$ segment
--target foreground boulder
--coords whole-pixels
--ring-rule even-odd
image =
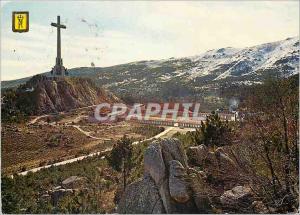
[[[129,185],[126,190],[124,194],[125,198],[121,198],[117,209],[118,213],[126,214],[130,213],[131,214],[158,214],[165,213],[164,207],[154,181],[149,177],[145,177],[144,179],[140,180]]]
[[[118,213],[196,213],[198,211],[190,193],[190,188],[186,180],[188,176],[186,172],[188,167],[187,158],[180,142],[176,139],[163,139],[165,140],[154,141],[146,150],[144,156],[144,178],[140,181],[132,184],[128,186],[120,201],[118,208]],[[156,194],[158,191],[158,200]]]
[[[59,201],[59,200],[65,196],[70,195],[72,195],[77,192],[76,191],[72,189],[65,189],[60,186],[57,186],[52,189],[48,190],[43,194],[41,195],[41,199],[46,201],[50,200],[53,205],[56,207]]]
[[[66,179],[62,182],[62,188],[67,189],[79,189],[84,187],[86,180],[86,178],[77,176],[72,176]]]
[[[56,206],[61,198],[67,195],[70,195],[74,193],[74,190],[70,189],[56,189],[54,190],[50,190],[49,193],[51,197],[51,200],[52,204]]]
[[[188,186],[186,181],[185,180],[185,179],[187,176],[185,168],[184,168],[180,162],[176,160],[173,160],[169,162],[170,167],[169,174],[170,174],[169,179],[169,184],[170,194],[172,198],[176,201],[180,203],[184,203],[188,201],[190,198],[188,191]]]
[[[166,173],[164,161],[162,155],[162,149],[160,145],[161,144],[151,144],[147,149],[145,152],[144,159],[144,169],[145,175],[148,175],[149,174],[156,184],[161,184],[162,182],[166,177]]]
[[[204,160],[206,159],[209,151],[207,147],[203,144],[200,145],[191,147],[188,148],[187,153],[188,158],[191,163],[199,165],[203,165]]]
[[[237,166],[233,160],[224,152],[223,148],[219,147],[219,149],[218,147],[214,153],[218,161],[220,167],[224,169],[225,170],[236,170],[237,168]]]
[[[165,139],[158,141],[153,142],[153,144],[158,144],[161,146],[162,150],[162,155],[164,159],[165,165],[168,166],[168,164],[171,160],[175,160],[179,161],[186,169],[188,166],[188,162],[187,157],[182,144],[178,139],[172,138],[168,138],[170,139]]]
[[[213,151],[212,147],[209,151],[209,148],[203,144],[202,145],[190,147],[188,148],[187,153],[190,164],[195,167],[200,167],[204,171],[208,178],[208,182],[214,184],[214,187],[218,190],[227,190],[231,189],[236,186],[242,184],[247,183],[247,181],[242,181],[242,178],[240,176],[239,166],[237,164],[230,156],[231,151],[229,147],[219,147]]]
[[[237,186],[232,189],[225,192],[224,193],[220,198],[220,201],[224,208],[230,211],[247,212],[253,212],[250,210],[253,202],[253,193],[252,193],[250,188],[249,187],[241,186]]]

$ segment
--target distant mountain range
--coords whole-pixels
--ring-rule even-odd
[[[124,64],[108,67],[84,67],[69,69],[69,74],[73,76],[88,77],[92,79],[99,85],[107,88],[113,92],[122,95],[130,94],[136,97],[157,98],[183,97],[191,95],[208,95],[212,92],[215,92],[222,87],[230,85],[248,85],[261,83],[268,75],[277,75],[285,77],[295,74],[299,72],[299,37],[294,37],[279,41],[240,49],[229,47],[211,50],[196,56],[181,58],[172,58],[164,60],[158,60],[142,61]],[[30,78],[24,78],[11,81],[3,81],[1,87],[5,88],[14,87],[25,82]]]

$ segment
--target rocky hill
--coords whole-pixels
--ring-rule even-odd
[[[29,115],[36,114],[43,114],[52,113],[71,110],[71,109],[89,106],[104,102],[115,102],[120,100],[111,93],[95,85],[90,79],[84,78],[66,77],[68,78],[50,78],[45,76],[37,75],[32,78],[23,85],[14,90],[8,90],[4,92],[3,105],[3,109],[15,110]]]
[[[138,97],[145,97],[151,99],[156,98],[183,97],[192,95],[203,97],[211,94],[215,95],[220,88],[230,85],[248,85],[261,83],[267,75],[277,75],[286,77],[299,72],[299,41],[298,37],[284,39],[283,40],[245,48],[235,48],[229,47],[211,50],[196,56],[181,58],[172,58],[164,60],[158,60],[142,61],[102,68],[100,67],[85,67],[70,69],[68,73],[72,76],[88,77],[93,79],[99,86],[103,86],[115,93],[121,95],[129,93]],[[2,88],[12,87],[24,82],[27,78],[6,82],[2,82]]]

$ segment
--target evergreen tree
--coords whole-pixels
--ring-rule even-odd
[[[123,189],[125,190],[127,183],[127,179],[130,171],[133,165],[133,153],[132,140],[125,136],[120,140],[118,140],[116,144],[114,144],[113,148],[110,154],[107,158],[109,165],[115,170],[119,172],[122,172],[123,180]]]
[[[200,129],[197,129],[194,135],[194,142],[198,145],[203,144],[207,146],[219,146],[226,145],[230,135],[231,129],[229,125],[228,121],[221,121],[221,120],[217,113],[213,112],[212,113],[212,114],[208,116],[206,122],[201,122],[201,125]]]

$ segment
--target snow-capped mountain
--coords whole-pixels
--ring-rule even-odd
[[[285,74],[289,75],[299,70],[299,43],[298,38],[288,38],[287,40],[271,43],[269,43],[240,50],[236,52],[233,56],[231,55],[230,59],[225,61],[223,64],[232,65],[230,68],[216,78],[215,80],[227,78],[229,76],[249,75],[253,74],[258,73],[263,70],[277,69],[282,71]]]
[[[164,60],[158,60],[142,61],[102,68],[98,67],[85,67],[70,69],[69,72],[71,76],[78,76],[89,77],[96,81],[99,85],[106,87],[115,93],[124,94],[131,94],[136,96],[149,97],[154,97],[185,96],[197,93],[207,93],[218,90],[222,86],[236,84],[240,85],[261,83],[265,77],[270,75],[289,76],[299,72],[299,41],[298,37],[284,39],[283,40],[245,48],[234,48],[230,47],[211,50],[196,56],[181,58],[172,58]],[[21,79],[2,83],[2,87],[11,87],[26,81],[26,79]]]
[[[189,79],[215,74],[217,76],[212,80],[215,81],[232,77],[260,75],[264,71],[277,70],[284,75],[291,75],[299,71],[299,39],[296,37],[292,38],[288,38],[285,40],[279,41],[241,49],[234,48],[230,47],[213,50],[208,51],[200,55],[182,59],[178,59],[178,61],[190,59],[194,66],[186,71],[191,74]]]

